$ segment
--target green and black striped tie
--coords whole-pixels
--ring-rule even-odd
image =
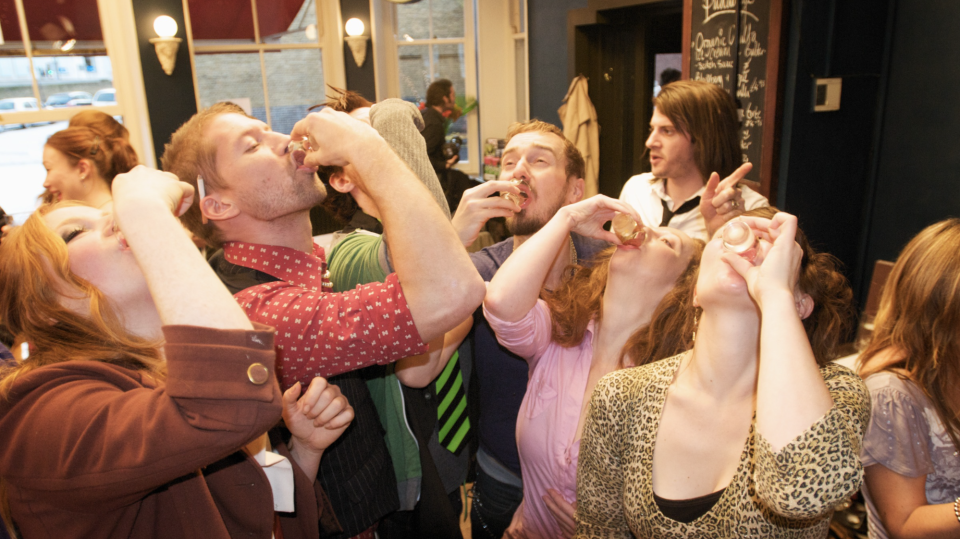
[[[441,445],[453,453],[457,453],[465,444],[468,439],[471,428],[467,408],[467,401],[459,359],[459,353],[455,352],[435,382],[437,398],[439,402],[438,410],[439,428],[439,441]]]

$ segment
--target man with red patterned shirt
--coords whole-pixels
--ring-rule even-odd
[[[328,109],[310,115],[295,126],[292,136],[309,140],[310,152],[287,150],[292,137],[272,131],[231,104],[218,104],[197,114],[174,134],[163,155],[164,168],[198,188],[198,199],[183,217],[184,226],[211,246],[223,245],[225,258],[236,271],[218,273],[235,295],[250,318],[275,327],[279,370],[283,387],[321,375],[328,377],[378,363],[387,363],[426,351],[426,343],[440,336],[469,315],[483,299],[484,286],[448,220],[420,181],[369,125]],[[342,294],[327,293],[325,253],[312,242],[309,209],[324,199],[326,192],[317,175],[319,166],[321,174],[342,174],[346,168],[361,190],[377,204],[384,223],[391,231],[392,264],[396,271],[383,283],[373,283]],[[346,538],[363,530],[354,530],[341,518]],[[359,467],[355,480],[362,481],[372,472]],[[354,500],[354,504],[374,504],[374,500]]]

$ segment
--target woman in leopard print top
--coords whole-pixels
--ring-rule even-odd
[[[724,252],[718,236],[705,249],[690,311],[702,309],[693,350],[670,359],[608,375],[596,386],[583,438],[578,475],[577,537],[671,538],[692,537],[826,537],[832,508],[859,488],[863,472],[858,457],[863,432],[869,416],[869,399],[863,383],[849,370],[827,364],[849,313],[850,289],[829,255],[814,253],[798,230],[795,217],[781,212],[770,219],[743,217],[761,238],[754,261]]]

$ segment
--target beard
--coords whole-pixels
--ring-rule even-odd
[[[507,230],[514,236],[529,236],[539,231],[557,212],[563,205],[563,196],[559,196],[550,206],[539,212],[533,213],[534,207],[528,207],[506,219]]]
[[[260,192],[248,197],[242,197],[247,213],[261,221],[270,221],[294,213],[302,211],[308,211],[314,206],[319,205],[327,196],[326,188],[314,172],[309,180],[304,179],[293,183],[289,189],[270,193]]]

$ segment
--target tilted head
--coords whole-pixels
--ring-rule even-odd
[[[823,365],[835,358],[840,339],[847,334],[853,317],[852,300],[852,291],[846,278],[839,270],[840,262],[832,255],[816,251],[810,244],[803,231],[798,228],[795,239],[802,252],[795,293],[798,300],[798,309],[805,331],[818,364]],[[756,305],[750,297],[744,280],[722,257],[722,228],[707,244],[704,252],[695,292],[698,303],[705,311],[714,307],[756,309]],[[763,207],[746,212],[744,216],[770,219],[779,211],[775,208]]]
[[[179,179],[196,187],[198,175],[203,178],[205,197],[196,197],[193,205],[181,218],[186,227],[209,245],[218,246],[226,239],[244,239],[231,237],[233,218],[267,222],[299,212],[305,213],[324,198],[325,190],[314,168],[302,166],[303,152],[288,152],[290,137],[270,130],[265,123],[244,113],[239,106],[229,103],[217,103],[195,115],[175,132],[166,146],[162,160],[163,169],[177,175]],[[209,220],[203,224],[203,215]]]
[[[527,196],[519,212],[507,220],[508,227],[513,234],[519,236],[531,235],[540,229],[562,206],[576,202],[582,198],[584,189],[584,159],[575,145],[564,137],[562,131],[554,125],[538,120],[532,120],[522,123],[515,123],[510,126],[501,160],[500,180],[507,181],[523,180],[520,188]]]
[[[601,252],[591,261],[569,273],[555,292],[546,294],[546,301],[551,310],[552,339],[561,346],[579,346],[590,319],[600,319],[605,294],[611,279],[629,279],[635,283],[634,289],[641,301],[652,301],[656,306],[648,323],[639,323],[620,351],[619,367],[637,366],[672,356],[689,348],[692,322],[687,312],[704,245],[702,241],[690,238],[682,232],[667,228],[651,229],[647,241],[640,247],[612,247]]]
[[[96,360],[160,372],[161,368],[158,344],[135,336],[124,327],[119,308],[149,297],[149,291],[134,257],[112,230],[112,218],[99,210],[74,203],[67,202],[39,208],[21,227],[14,228],[0,244],[0,318],[12,334],[31,344],[30,360],[11,368],[7,365],[0,383],[0,396],[5,394],[14,376],[6,376],[12,372],[68,360]]]
[[[687,80],[673,82],[663,87],[658,96],[653,99],[655,110],[651,125],[657,120],[667,120],[678,133],[687,139],[693,148],[688,157],[705,182],[714,171],[722,178],[728,176],[743,162],[738,138],[739,122],[736,102],[728,93],[718,86],[704,82]],[[654,174],[659,177],[670,177],[667,172],[659,172],[651,159]],[[648,138],[647,145],[653,157],[657,152]],[[651,139],[655,133],[655,128],[651,133]]]

